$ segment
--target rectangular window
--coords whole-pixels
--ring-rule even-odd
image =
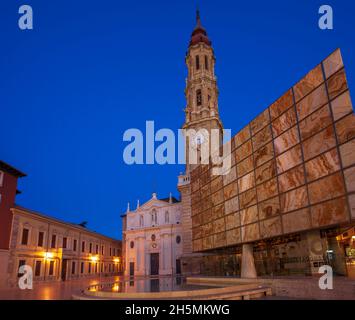
[[[202,93],[200,89],[199,88],[196,92],[196,102],[197,106],[201,106],[202,104]]]
[[[95,273],[99,272],[98,271],[98,263],[96,263],[95,266]]]
[[[117,249],[113,248],[113,256],[116,256],[116,250]]]
[[[50,261],[49,268],[49,275],[52,276],[53,276],[54,272],[54,261]]]
[[[112,248],[110,248],[110,256],[112,256]]]
[[[75,238],[73,241],[73,251],[76,251],[77,249],[77,241]]]
[[[38,235],[38,247],[43,247],[44,243],[44,232],[39,232]]]
[[[62,245],[63,249],[66,249],[67,247],[67,238],[65,237],[63,237],[63,241]]]
[[[104,255],[104,246],[102,246],[101,249],[101,254]]]
[[[92,243],[90,243],[89,248],[89,253],[92,253]]]
[[[28,243],[29,229],[24,228],[22,234],[21,244],[23,245],[27,245]]]
[[[200,64],[199,57],[197,54],[196,59],[196,69],[199,70],[200,68]]]
[[[51,244],[51,248],[56,248],[56,235],[52,235]]]
[[[82,275],[84,272],[84,262],[81,262],[81,266],[80,271]]]
[[[88,268],[88,273],[91,274],[91,264],[89,261]]]
[[[208,66],[208,58],[206,54],[205,57],[205,69],[208,70],[209,69]]]
[[[103,270],[103,263],[101,263],[100,267],[100,271],[102,274]]]
[[[99,247],[100,246],[96,245],[96,250],[95,251],[97,255],[99,252]]]
[[[36,261],[35,266],[35,276],[38,276],[36,277],[40,276],[41,272],[41,261]]]
[[[81,251],[84,252],[85,252],[85,241],[82,241],[82,246]]]
[[[26,260],[19,260],[18,269],[18,277],[20,277],[24,274],[20,273],[19,273],[21,266],[25,265],[26,264]]]
[[[75,271],[76,265],[75,261],[72,262],[72,267],[71,271],[72,275],[74,275],[76,270]]]

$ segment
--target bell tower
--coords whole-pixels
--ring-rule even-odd
[[[212,129],[220,129],[220,138],[222,141],[222,131],[223,127],[219,117],[218,104],[218,90],[215,72],[215,57],[211,42],[208,37],[206,30],[202,26],[199,12],[197,9],[196,16],[196,25],[192,33],[185,61],[188,71],[186,82],[185,95],[186,99],[185,118],[185,122],[182,129],[193,129],[197,132],[203,128],[210,134]],[[186,172],[187,174],[197,166],[201,161],[200,151],[202,143],[210,143],[209,136],[200,135],[189,139],[186,143]],[[190,164],[189,159],[189,151],[190,146],[197,149],[197,164]]]
[[[185,59],[188,71],[186,82],[185,94],[186,100],[185,117],[185,121],[182,128],[187,130],[192,129],[197,133],[195,137],[189,136],[186,140],[186,172],[179,175],[178,180],[178,189],[181,195],[182,213],[181,217],[183,254],[181,258],[183,274],[200,274],[203,255],[203,253],[194,252],[193,248],[192,229],[192,218],[191,195],[190,172],[201,162],[201,151],[203,144],[208,143],[210,148],[210,134],[212,129],[219,129],[220,146],[223,138],[222,133],[223,126],[219,117],[218,104],[218,89],[214,70],[215,68],[215,58],[212,46],[206,31],[202,26],[199,11],[196,12],[196,25],[192,33],[187,53]],[[190,146],[197,150],[197,163],[191,164],[189,157]],[[206,138],[201,132],[208,133]]]

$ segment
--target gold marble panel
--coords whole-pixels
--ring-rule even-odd
[[[241,242],[241,233],[240,228],[237,228],[230,230],[226,232],[226,239],[227,245],[231,245],[236,244]]]
[[[201,219],[201,223],[206,223],[210,222],[214,219],[216,218],[213,215],[212,210],[210,207],[209,209],[203,210],[204,211],[200,214],[202,215]]]
[[[336,122],[336,131],[339,143],[341,144],[346,142],[354,138],[355,136],[355,117],[354,113],[352,113],[347,116]]]
[[[344,173],[345,180],[347,189],[347,192],[355,192],[355,167],[351,167],[351,168],[345,170]]]
[[[213,236],[214,235],[207,237],[206,237],[202,239],[202,246],[203,250],[213,249],[212,248],[214,247]]]
[[[248,208],[240,211],[240,221],[241,225],[244,225],[252,223],[257,221],[258,219],[258,210],[257,205],[255,205],[253,206]]]
[[[217,219],[212,222],[213,226],[213,233],[218,233],[224,231],[225,231],[225,221],[224,217]]]
[[[312,223],[313,227],[330,225],[347,221],[349,220],[349,215],[345,197],[344,197],[329,201],[311,207]]]
[[[259,167],[255,170],[256,180],[256,184],[259,184],[267,180],[268,180],[276,175],[276,164],[274,159],[272,159],[272,160],[263,165]]]
[[[310,182],[317,179],[330,174],[340,169],[340,164],[337,149],[333,149],[325,153],[305,163],[307,177],[307,181]]]
[[[202,239],[196,239],[198,240],[194,240],[193,243],[193,251],[201,251],[203,249],[202,246]]]
[[[299,209],[308,205],[308,199],[306,186],[303,186],[288,192],[280,195],[281,211],[283,213]]]
[[[257,191],[258,201],[262,201],[266,199],[270,198],[278,194],[277,183],[277,179],[275,178],[272,179],[267,181],[257,187]]]
[[[256,197],[256,192],[255,188],[253,188],[239,195],[240,205],[240,209],[243,209],[256,203],[257,198]]]
[[[260,224],[260,234],[261,238],[267,238],[279,235],[282,233],[281,220],[282,219],[278,216],[273,218],[261,221]]]
[[[293,98],[292,91],[290,88],[286,93],[277,100],[270,106],[270,110],[271,118],[274,119],[278,117],[280,115],[290,107],[293,105]]]
[[[193,227],[192,238],[194,239],[198,239],[203,237],[202,230],[202,226],[195,226],[197,227]]]
[[[247,142],[242,145],[237,149],[236,148],[235,157],[237,163],[239,162],[248,156],[252,154],[252,147],[251,140],[248,140]]]
[[[228,185],[230,183],[235,180],[236,180],[237,174],[236,166],[235,166],[231,168],[230,168],[229,172],[225,175],[223,175],[223,182],[224,186]]]
[[[325,105],[300,122],[299,126],[301,135],[301,139],[304,140],[315,134],[331,124],[332,120],[328,104]]]
[[[253,171],[239,179],[238,180],[238,184],[239,192],[241,193],[255,186],[255,176]]]
[[[340,146],[340,153],[342,161],[343,167],[347,167],[352,165],[355,164],[355,139],[353,139],[348,142]]]
[[[311,183],[308,186],[310,201],[311,205],[312,204],[334,198],[341,195],[345,193],[344,183],[342,175],[343,173],[339,172],[321,179]]]
[[[296,107],[299,120],[299,121],[303,119],[307,116],[321,107],[327,103],[328,101],[326,90],[326,88],[324,84],[323,84],[307,96],[298,103]]]
[[[274,144],[275,154],[277,155],[289,149],[298,143],[299,143],[299,137],[298,130],[297,126],[294,126],[294,127],[279,136],[274,140]]]
[[[331,102],[333,115],[334,117],[334,121],[338,120],[344,116],[352,112],[353,110],[352,104],[350,96],[349,91],[346,91]]]
[[[235,146],[238,147],[241,145],[250,138],[250,131],[249,124],[245,127],[235,135],[234,140],[235,142]]]
[[[253,160],[253,156],[251,156],[241,161],[237,166],[237,173],[238,177],[240,177],[253,170],[254,169]]]
[[[296,166],[302,162],[302,157],[301,148],[299,144],[288,151],[277,157],[276,160],[277,169],[278,173],[281,173],[295,166]]]
[[[226,246],[226,233],[224,232],[220,232],[222,233],[215,234],[214,237],[214,247],[221,247]]]
[[[191,182],[191,191],[193,192],[197,192],[195,191],[199,190],[200,186],[200,181],[198,178],[196,179],[195,180]]]
[[[296,124],[297,119],[296,117],[296,113],[294,108],[290,108],[288,111],[283,114],[278,118],[272,122],[272,128],[274,137],[278,136],[279,135],[287,130]]]
[[[253,223],[255,224],[251,224],[244,226],[241,227],[241,232],[242,240],[243,242],[247,242],[256,240],[260,238],[259,232],[259,228],[258,223]]]
[[[220,217],[224,216],[225,211],[224,204],[223,202],[222,204],[220,204],[212,208],[212,213],[215,218],[220,218]]]
[[[215,206],[222,202],[223,202],[224,198],[224,194],[223,189],[220,190],[212,194],[212,205]]]
[[[256,168],[269,160],[273,158],[273,146],[272,142],[270,142],[263,147],[254,152],[254,164]]]
[[[201,226],[202,230],[202,237],[206,237],[214,233],[213,224],[214,223],[210,222],[205,224],[204,224]]]
[[[250,123],[250,127],[251,129],[252,135],[254,135],[263,128],[270,122],[269,114],[269,110],[267,108]]]
[[[311,221],[309,208],[306,208],[286,214],[282,215],[282,219],[284,234],[289,233],[310,229],[311,227]]]
[[[333,127],[331,126],[328,127],[317,134],[306,140],[302,143],[305,161],[306,161],[318,155],[323,152],[324,152],[334,147],[336,143]]]
[[[280,214],[280,202],[279,197],[276,197],[269,199],[258,204],[259,212],[259,217],[260,221],[262,219],[269,218],[276,215]]]
[[[235,181],[231,183],[228,186],[224,187],[224,199],[227,200],[237,195],[238,193],[237,182]]]
[[[238,196],[235,197],[229,200],[225,201],[225,214],[227,215],[231,213],[239,210],[239,205]]]
[[[201,210],[203,211],[207,209],[211,208],[212,205],[211,194],[210,194],[201,201],[200,202]]]
[[[240,216],[239,212],[236,212],[229,215],[225,216],[225,220],[226,230],[229,230],[234,228],[240,226]]]
[[[333,74],[339,70],[343,67],[343,63],[341,54],[340,49],[338,49],[335,51],[323,61],[324,73],[325,71],[326,78],[328,78]]]
[[[346,77],[344,68],[330,77],[327,81],[328,90],[329,98],[332,99],[336,97],[337,96],[348,88],[347,83]]]
[[[253,143],[253,147],[254,151],[258,150],[259,148],[263,146],[268,142],[272,140],[272,135],[270,126],[266,126],[265,128],[260,131],[254,136],[252,138]]]
[[[321,65],[319,65],[312,70],[301,80],[297,83],[294,87],[295,100],[298,101],[305,96],[310,92],[321,84],[324,80],[323,78],[322,69]]]
[[[202,221],[201,222],[202,217],[203,216],[199,214],[192,217],[192,227],[194,228],[200,225]]]
[[[217,191],[223,187],[223,176],[216,176],[216,178],[211,181],[210,190],[211,188],[211,193],[213,193]]]
[[[279,188],[280,192],[285,192],[289,190],[293,189],[302,185],[305,184],[305,176],[304,172],[303,165],[294,168],[284,173],[278,177],[279,184]]]

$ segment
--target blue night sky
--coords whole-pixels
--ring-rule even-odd
[[[0,136],[0,158],[29,175],[19,182],[19,188],[23,193],[17,197],[17,204],[71,222],[88,221],[89,228],[116,238],[121,238],[121,214],[125,211],[128,200],[134,209],[138,198],[143,202],[149,199],[153,190],[157,191],[159,197],[167,197],[170,191],[177,197],[177,176],[184,166],[178,165],[125,165],[122,158],[123,150],[127,143],[122,141],[123,132],[129,128],[145,129],[145,120],[154,120],[156,128],[179,129],[184,121],[184,91],[186,72],[184,60],[190,35],[195,25],[196,2],[184,0],[175,1],[61,0],[2,0],[0,4]],[[326,1],[334,9],[334,30],[321,31],[318,27],[318,9],[325,1],[302,0],[274,1],[221,1],[199,1],[202,23],[206,28],[213,45],[217,59],[216,71],[220,93],[219,103],[220,113],[224,126],[232,129],[233,136],[237,132],[336,48],[341,47],[351,91],[355,91],[355,1]],[[34,31],[21,31],[18,27],[18,7],[24,4],[32,5],[34,12]]]

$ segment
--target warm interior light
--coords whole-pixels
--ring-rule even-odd
[[[54,256],[55,255],[51,252],[44,252],[44,258],[47,259],[52,259]]]
[[[117,257],[112,260],[116,263],[119,263],[120,262],[120,258],[118,257]]]
[[[91,256],[90,259],[91,261],[95,262],[99,260],[98,256]]]

